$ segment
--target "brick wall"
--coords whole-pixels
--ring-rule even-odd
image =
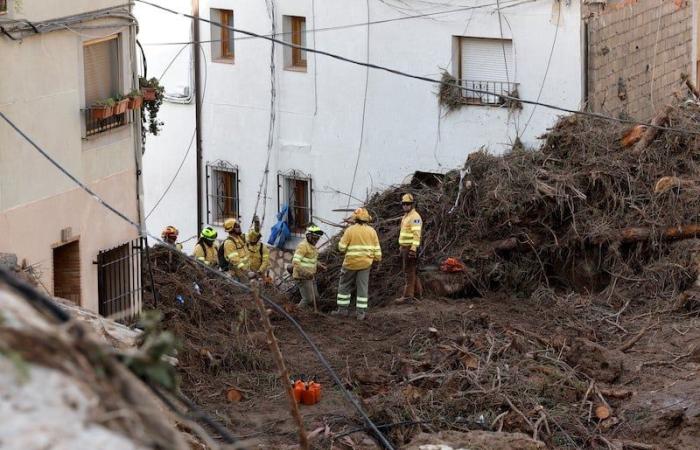
[[[680,90],[679,83],[681,73],[691,74],[695,59],[693,53],[693,13],[692,0],[608,0],[606,5],[590,4],[584,12],[588,26],[588,108],[594,111],[611,114],[619,117],[647,120],[672,100],[673,93]]]

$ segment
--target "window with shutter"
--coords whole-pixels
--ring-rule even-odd
[[[234,43],[234,35],[233,30],[213,24],[218,23],[232,28],[234,25],[233,10],[219,9],[211,8],[210,15],[212,22],[210,30],[211,32],[211,49],[213,62],[225,62],[229,63],[233,62],[235,58]]]
[[[299,16],[284,16],[283,26],[284,41],[301,47],[306,47],[306,21],[305,17]],[[284,52],[285,68],[298,71],[306,71],[307,65],[307,52],[298,48],[289,47],[285,47]]]
[[[118,37],[115,35],[103,40],[85,43],[83,47],[84,72],[85,82],[85,95],[86,107],[89,107],[97,101],[114,97],[120,93],[119,86],[119,70]]]
[[[515,69],[512,40],[506,39],[496,39],[462,37],[458,39],[459,50],[459,76],[460,82],[465,89],[462,95],[471,103],[489,105],[503,105],[502,95],[507,95],[514,91],[516,86],[515,79]],[[471,89],[479,92],[466,90]]]
[[[311,223],[312,215],[311,188],[311,180],[308,178],[298,178],[294,176],[282,176],[282,191],[283,199],[280,199],[282,204],[289,204],[288,217],[288,224],[291,231],[298,234],[303,234],[307,226]]]
[[[210,181],[208,188],[209,196],[207,205],[209,213],[209,222],[213,224],[222,224],[227,218],[239,218],[239,200],[238,189],[239,183],[237,166],[232,165],[224,161],[219,161],[207,165],[207,177]]]

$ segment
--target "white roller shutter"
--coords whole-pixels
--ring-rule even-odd
[[[514,70],[512,40],[474,38],[461,38],[461,79],[473,81],[510,82],[514,82]],[[504,59],[504,49],[505,51],[505,62]]]
[[[84,64],[85,86],[85,96],[86,106],[90,106],[96,101],[112,97],[118,94],[118,70],[119,66],[118,51],[118,42],[116,35],[108,39],[93,43],[88,43],[83,46],[84,52],[83,56]]]

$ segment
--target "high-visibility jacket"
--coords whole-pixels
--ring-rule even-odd
[[[269,248],[261,242],[255,243],[246,243],[246,249],[250,266],[250,270],[260,273],[265,272],[269,268],[270,264],[269,262],[270,254]]]
[[[195,246],[193,256],[199,261],[207,265],[214,267],[218,266],[218,246],[215,244],[209,246],[199,241]]]
[[[249,270],[249,258],[245,247],[246,243],[242,234],[238,236],[228,236],[224,242],[224,256],[229,263],[229,270]]]
[[[339,251],[346,254],[343,263],[343,267],[350,270],[363,270],[371,267],[373,262],[379,262],[382,256],[381,249],[376,231],[370,225],[357,223],[351,226],[346,229],[338,245]]]
[[[316,273],[318,261],[318,251],[315,246],[310,244],[305,238],[297,247],[292,260],[293,270],[293,278],[298,280],[301,279],[312,279]]]
[[[421,242],[422,222],[421,217],[415,209],[413,209],[405,214],[402,219],[400,229],[399,239],[398,241],[400,246],[409,247],[411,251],[416,251]]]

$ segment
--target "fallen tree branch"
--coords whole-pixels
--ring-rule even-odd
[[[660,131],[658,127],[661,127],[667,124],[669,116],[673,107],[667,106],[664,110],[653,119],[651,123],[653,126],[646,129],[642,137],[634,146],[632,150],[632,154],[639,154],[645,150],[654,140],[659,135]]]
[[[659,324],[654,324],[648,326],[644,328],[636,335],[631,338],[615,350],[621,351],[619,352],[624,352],[632,348],[644,335],[647,332],[653,328],[654,328]]]

